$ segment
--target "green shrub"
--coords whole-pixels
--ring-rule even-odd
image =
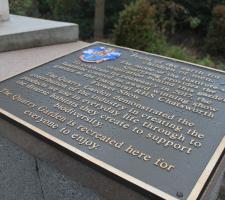
[[[216,6],[215,6],[212,13],[213,13],[213,17],[210,23],[206,41],[206,47],[208,52],[212,54],[216,54],[225,55],[225,5],[218,5]]]
[[[213,67],[213,69],[216,65],[215,64],[209,56],[206,57],[197,61],[196,63],[201,65],[209,67]]]
[[[152,5],[155,5],[156,9],[156,17],[155,21],[161,32],[166,34],[169,35],[174,34],[181,24],[186,23],[189,18],[190,17],[188,12],[185,7],[180,4],[174,2],[176,1],[172,0],[149,0]]]
[[[218,69],[224,70],[225,72],[225,61],[223,64],[221,61],[218,65]]]
[[[51,8],[50,5],[50,1],[48,0],[37,0],[38,4],[38,9],[41,16],[41,18],[48,18],[52,16]]]
[[[104,31],[106,35],[112,34],[113,28],[114,28],[114,24],[118,21],[119,16],[119,12],[123,10],[126,7],[124,6],[128,4],[132,1],[136,1],[134,0],[105,0],[105,14],[104,27]]]
[[[180,60],[181,60],[206,66],[215,68],[216,66],[216,65],[210,57],[211,56],[209,56],[199,59],[193,54],[191,53],[185,48],[177,46],[168,46],[167,50],[166,51],[165,56],[174,58]],[[221,66],[222,68],[222,65]]]
[[[201,20],[197,17],[190,17],[189,20],[190,24],[190,28],[193,29],[195,29],[200,26],[201,22]]]
[[[83,1],[85,0],[46,0],[48,1],[52,11],[53,15],[53,19],[57,20],[62,21],[77,23],[79,24],[80,31],[80,35],[81,39],[84,39],[92,37],[94,28],[94,5],[95,1],[93,0]]]
[[[164,36],[157,29],[156,25],[154,21],[155,14],[155,7],[150,5],[150,3],[146,0],[138,0],[136,3],[132,3],[123,10],[120,14],[119,18],[118,23],[115,28],[114,33],[115,43],[119,45],[130,47],[136,49],[143,50],[155,53],[161,53],[164,51],[166,43]]]
[[[211,12],[212,8],[215,3],[215,0],[206,0],[208,1],[200,0],[173,0],[177,3],[180,4],[185,7],[185,8],[188,12],[190,16],[188,23],[187,25],[182,28],[186,29],[185,28],[189,30],[191,28],[196,28],[198,29],[198,33],[200,33],[205,36],[207,32],[208,24],[211,18]],[[220,1],[222,0],[217,0]]]
[[[88,39],[92,38],[94,29],[94,18],[95,4],[95,0],[37,0],[39,4],[39,10],[42,16],[43,17],[56,20],[77,23],[79,24],[80,32],[80,39]],[[105,0],[105,9],[104,32],[107,34],[111,34],[114,25],[117,21],[119,16],[119,11],[124,10],[124,5],[132,0],[116,0],[112,1],[108,0]]]
[[[40,15],[38,9],[38,2],[35,0],[9,0],[10,12],[14,14],[26,16],[38,17]]]
[[[168,47],[165,54],[167,57],[171,57],[176,59],[190,62],[195,62],[196,60],[195,56],[188,52],[188,50],[182,47],[176,46],[168,46]]]

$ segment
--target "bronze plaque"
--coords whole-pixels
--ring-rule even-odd
[[[225,73],[221,71],[131,49],[96,42],[84,48],[6,80],[0,83],[0,113],[29,128],[41,135],[120,177],[162,198],[171,200],[180,199],[192,200],[197,199],[224,150],[225,144],[225,123],[224,119],[225,107]]]

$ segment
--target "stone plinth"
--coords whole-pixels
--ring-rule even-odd
[[[10,21],[0,22],[0,52],[12,50],[22,49],[34,47],[63,43],[78,41],[79,29],[77,24],[61,22],[40,19],[28,17],[19,16],[15,15],[10,15]]]

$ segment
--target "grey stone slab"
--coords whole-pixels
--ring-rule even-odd
[[[64,175],[59,173],[55,170],[50,167],[47,163],[39,160],[38,163],[38,167],[41,185],[42,185],[43,192],[45,199],[47,199],[52,200],[50,199],[59,200],[63,199],[68,200],[98,200],[102,199],[94,192],[88,189],[81,186],[81,185],[74,182],[70,180]]]
[[[220,188],[219,193],[218,200],[224,200],[225,198],[225,172],[222,177],[221,185],[218,187]]]
[[[0,131],[0,198],[2,200],[98,200],[102,199],[94,192],[69,179],[68,177],[62,174],[57,170],[46,162],[42,161],[26,152],[23,149],[2,136],[5,132]]]
[[[79,29],[77,24],[61,22],[46,20],[35,18],[20,16],[14,15],[10,15],[10,21],[0,22],[0,51],[7,51],[11,50],[29,48],[33,47],[49,45],[61,43],[72,42],[77,41],[79,37]]]
[[[35,159],[31,156],[23,151],[18,147],[14,145],[2,137],[0,137],[0,195],[0,199],[5,200],[31,200],[29,199],[36,200],[42,200],[43,198],[39,181],[37,174],[36,169]]]
[[[88,163],[87,163],[66,151],[63,150],[41,138],[37,137],[35,133],[30,132],[22,127],[12,123],[5,119],[0,117],[0,137],[3,136],[14,143],[21,147],[27,152],[28,152],[39,159],[49,163],[50,165],[55,167],[62,174],[68,176],[72,180],[79,183],[85,187],[91,189],[97,193],[105,199],[110,200],[121,200],[125,199],[134,200],[156,200],[159,198],[151,197],[149,194],[143,193],[143,191],[136,190],[137,188],[128,185],[120,179],[115,179],[102,171],[97,169]]]
[[[225,197],[223,193],[223,187],[225,182],[224,177],[225,170],[224,166],[225,162],[225,157],[221,160],[220,165],[214,173],[213,178],[214,179],[211,179],[206,188],[202,196],[202,200],[220,200],[225,199],[224,197]]]
[[[88,43],[80,41],[76,41],[78,42],[67,43],[48,46],[39,47],[20,50],[11,51],[7,52],[1,52],[0,55],[0,81],[13,76],[20,73],[33,68],[39,65],[50,61],[56,58],[72,52],[78,49],[79,48],[86,46]]]

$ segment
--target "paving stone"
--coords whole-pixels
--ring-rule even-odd
[[[38,168],[37,167],[38,171],[39,174],[43,192],[45,199],[52,200],[50,199],[55,199],[55,200],[59,199],[72,200],[99,200],[101,199],[97,194],[92,191],[81,186],[81,185],[70,180],[65,176],[57,172],[57,170],[52,169],[49,165],[42,161],[38,160],[37,164]]]
[[[3,200],[101,200],[101,198],[93,191],[82,186],[76,182],[72,181],[46,162],[40,160],[32,156],[26,152],[21,148],[7,139],[3,137],[3,133],[1,131],[0,134],[0,199]]]
[[[225,173],[223,176],[222,184],[221,184],[219,193],[218,200],[225,200]]]
[[[43,198],[39,181],[36,171],[35,159],[31,156],[23,151],[18,147],[2,137],[0,137],[0,195],[0,199],[3,200],[42,200]]]
[[[0,55],[0,81],[4,80],[20,73],[33,68],[42,64],[50,61],[59,57],[64,56],[64,55],[72,52],[80,48],[88,45],[88,43],[80,41],[76,41],[78,42],[67,43],[48,46],[32,48],[5,52],[1,52]],[[1,30],[1,25],[0,28]]]

